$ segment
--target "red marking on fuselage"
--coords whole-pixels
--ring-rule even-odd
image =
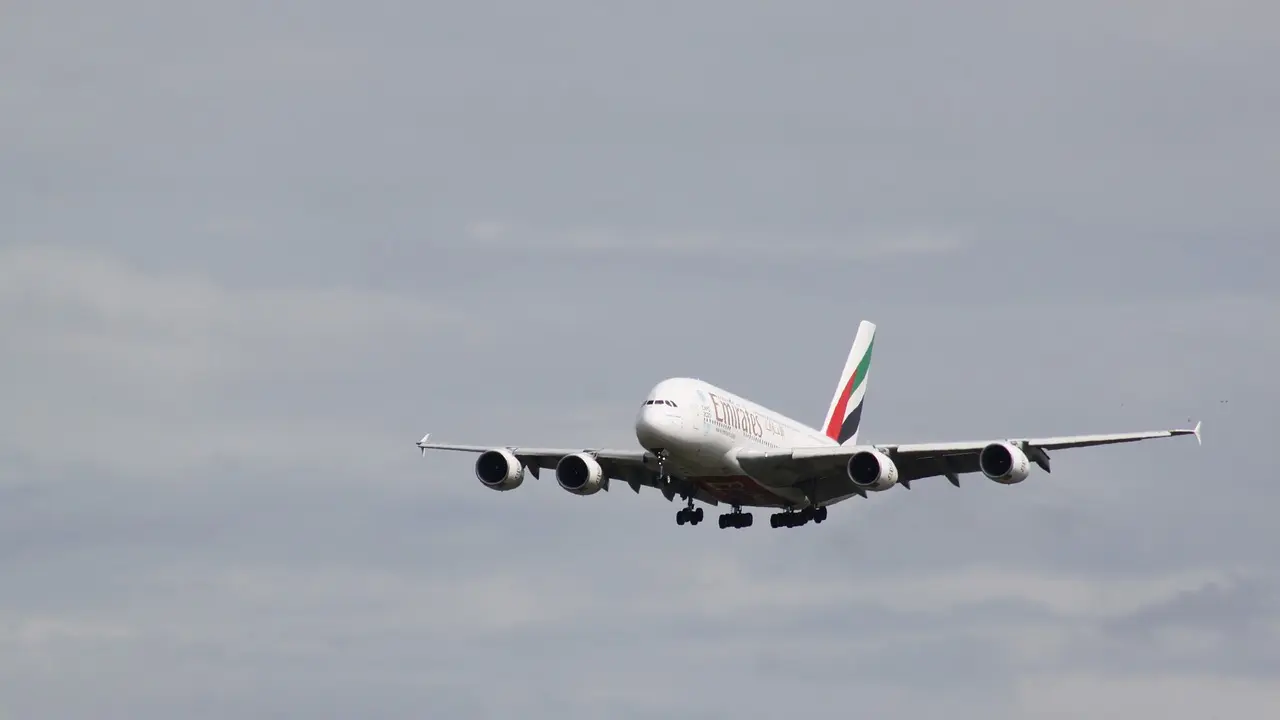
[[[782,506],[785,502],[783,498],[767,489],[747,475],[735,475],[733,476],[697,476],[688,478],[722,503],[742,505],[774,507]]]

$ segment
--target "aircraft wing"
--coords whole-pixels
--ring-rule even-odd
[[[625,482],[638,494],[642,486],[652,487],[661,490],[667,499],[671,500],[675,492],[691,492],[697,499],[712,505],[717,505],[718,501],[703,489],[697,487],[678,475],[671,474],[672,482],[662,483],[658,477],[658,460],[653,454],[643,450],[628,450],[577,448],[559,448],[504,446],[487,446],[428,442],[430,433],[417,443],[424,456],[427,450],[455,451],[478,454],[489,450],[504,449],[509,451],[524,464],[528,472],[538,479],[541,469],[554,470],[558,462],[567,455],[584,452],[595,457],[608,480],[619,480]],[[603,489],[608,490],[610,484],[606,481]]]
[[[960,474],[980,472],[978,458],[983,448],[994,442],[1007,442],[1021,448],[1028,458],[1046,471],[1050,471],[1048,451],[1053,450],[1123,443],[1193,434],[1200,441],[1200,422],[1194,428],[1127,433],[956,442],[802,447],[789,450],[739,452],[736,458],[744,470],[756,477],[778,477],[787,485],[797,487],[809,482],[815,501],[822,502],[857,494],[865,497],[865,492],[848,478],[844,467],[851,456],[860,451],[875,449],[888,456],[899,469],[899,484],[909,488],[912,481],[935,476],[946,477],[958,488]]]

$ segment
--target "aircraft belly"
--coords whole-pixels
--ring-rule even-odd
[[[766,486],[754,478],[739,471],[727,468],[721,464],[709,462],[698,456],[681,455],[671,458],[672,470],[701,488],[721,502],[733,505],[767,507],[784,507],[790,503],[803,504],[803,494],[791,488]]]
[[[789,500],[796,503],[796,499],[782,496],[779,491],[766,488],[746,475],[707,475],[688,478],[721,502],[733,505],[769,507],[781,507],[787,505]]]
[[[734,505],[762,507],[784,507],[790,504],[803,505],[806,501],[804,494],[793,486],[794,481],[790,473],[771,471],[762,474],[758,468],[753,472],[742,468],[727,455],[736,444],[735,439],[713,436],[706,440],[680,443],[670,448],[669,466],[673,472],[695,484],[722,503]]]

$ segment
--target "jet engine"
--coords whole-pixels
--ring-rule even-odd
[[[588,495],[596,493],[603,487],[605,479],[604,472],[596,458],[587,453],[575,453],[563,457],[557,464],[555,472],[559,485],[568,492],[578,495]]]
[[[992,480],[999,483],[1009,485],[1020,483],[1028,477],[1030,470],[1030,461],[1024,452],[1015,445],[1006,442],[990,443],[982,449],[979,456],[979,466],[982,473]]]
[[[899,470],[890,458],[878,450],[865,450],[856,453],[849,458],[846,468],[849,478],[859,487],[868,490],[877,491],[883,491],[892,487],[898,482]]]
[[[498,491],[505,491],[512,490],[520,486],[524,480],[525,468],[509,449],[495,449],[486,451],[480,454],[475,464],[475,475],[485,486]]]

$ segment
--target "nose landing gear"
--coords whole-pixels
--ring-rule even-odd
[[[661,483],[667,479],[666,467],[665,466],[668,455],[667,451],[664,449],[658,449],[653,452],[657,462],[657,480]]]

